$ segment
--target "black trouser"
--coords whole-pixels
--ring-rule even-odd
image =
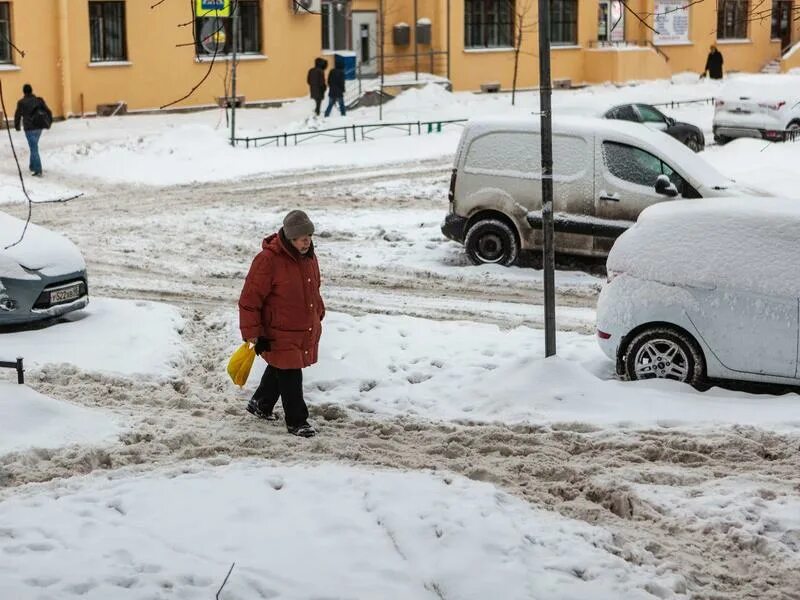
[[[279,369],[269,364],[263,375],[259,386],[253,395],[262,411],[271,413],[280,396],[284,410],[287,427],[297,427],[306,423],[309,415],[303,396],[302,369]]]
[[[323,98],[314,98],[315,104],[315,113],[318,117],[320,114],[321,108],[321,104],[323,100]]]

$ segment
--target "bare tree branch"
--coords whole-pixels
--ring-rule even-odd
[[[228,580],[235,565],[235,562],[233,562],[221,586],[215,596],[216,600],[220,600],[220,594],[222,591]]]

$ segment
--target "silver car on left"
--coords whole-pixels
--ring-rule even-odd
[[[54,318],[86,307],[89,301],[87,276],[85,262],[78,248],[64,236],[32,223],[25,228],[25,222],[0,211],[0,326],[22,325]],[[22,241],[16,244],[23,232]]]

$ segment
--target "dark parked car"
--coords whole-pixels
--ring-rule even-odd
[[[697,126],[687,123],[678,121],[661,113],[658,109],[648,104],[636,103],[617,105],[603,113],[605,118],[631,121],[641,123],[649,127],[663,131],[679,141],[695,152],[701,152],[704,148],[704,134]]]

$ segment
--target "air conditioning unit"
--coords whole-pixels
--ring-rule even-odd
[[[294,14],[321,14],[321,0],[290,0]]]

